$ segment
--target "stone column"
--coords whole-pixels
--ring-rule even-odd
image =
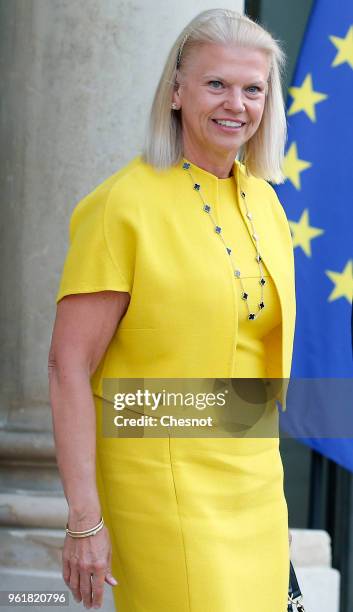
[[[48,395],[47,359],[55,310],[55,296],[67,246],[69,216],[76,203],[95,186],[137,154],[142,144],[145,121],[154,90],[169,48],[184,25],[200,11],[218,6],[243,11],[243,0],[68,0],[0,0],[1,100],[1,125],[4,139],[0,166],[2,189],[1,242],[2,248],[1,264],[3,295],[1,309],[0,484],[0,532],[3,572],[19,567],[30,572],[59,571],[61,530],[66,518],[66,506],[55,466]],[[25,588],[36,588],[34,577],[30,585]]]

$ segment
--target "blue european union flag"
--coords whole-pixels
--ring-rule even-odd
[[[295,73],[293,83],[289,90],[287,109],[288,127],[288,140],[284,168],[286,179],[284,184],[275,188],[285,208],[292,232],[296,267],[297,315],[292,370],[292,377],[321,378],[353,377],[351,322],[353,290],[353,5],[352,0],[341,0],[336,8],[330,0],[316,0],[309,19]],[[341,439],[311,439],[309,444],[347,468],[353,470],[353,439],[345,439],[343,434]]]

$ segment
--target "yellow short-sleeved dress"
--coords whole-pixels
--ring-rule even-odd
[[[181,165],[159,173],[138,158],[107,180],[77,205],[71,218],[69,248],[56,301],[68,294],[110,290],[129,291],[131,302],[91,383],[97,411],[97,482],[104,515],[113,543],[113,573],[120,583],[113,591],[118,612],[259,612],[286,612],[289,561],[287,508],[283,490],[283,474],[278,438],[115,438],[102,437],[101,404],[103,378],[126,377],[254,377],[281,376],[286,355],[282,352],[284,299],[293,297],[293,287],[279,292],[282,277],[272,262],[283,259],[286,275],[293,276],[289,228],[271,187],[265,181],[245,179],[240,187],[241,165],[235,161],[233,178],[221,179],[192,164],[191,169],[209,201],[227,242],[237,255],[236,261],[244,277],[244,285],[255,306],[260,295],[259,274],[252,237],[244,215],[239,190],[245,187],[251,201],[255,186],[263,201],[252,201],[258,235],[273,231],[268,244],[277,244],[275,254],[263,252],[265,310],[256,321],[248,321],[246,307],[223,245]],[[287,353],[292,341],[291,333],[286,333]],[[274,284],[271,273],[272,264],[278,284]]]

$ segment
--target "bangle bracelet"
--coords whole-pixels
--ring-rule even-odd
[[[100,521],[96,526],[91,528],[87,530],[79,531],[74,531],[69,529],[68,524],[66,525],[66,529],[71,533],[75,535],[79,535],[88,533],[97,528],[103,521],[103,517],[101,517]]]
[[[90,529],[82,531],[73,531],[69,529],[68,524],[66,524],[66,534],[73,538],[82,538],[95,535],[104,527],[104,521],[102,516],[100,521],[97,525]]]

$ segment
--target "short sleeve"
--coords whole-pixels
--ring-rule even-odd
[[[71,215],[69,229],[69,246],[64,265],[56,298],[56,303],[66,295],[112,290],[130,292],[131,286],[131,275],[129,270],[131,258],[131,246],[127,232],[126,225],[123,219],[119,220],[119,214],[114,214],[116,207],[110,203],[111,189],[103,188],[98,188],[92,193],[87,196],[77,204]]]

